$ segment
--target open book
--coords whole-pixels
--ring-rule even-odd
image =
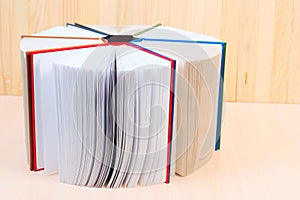
[[[169,27],[119,26],[85,26],[78,24],[68,24],[64,27],[55,27],[37,34],[23,37],[21,41],[21,47],[27,146],[30,169],[34,171],[44,170],[46,174],[59,173],[60,181],[71,184],[95,187],[133,187],[137,185],[151,185],[170,181],[170,177],[176,173],[183,176],[192,173],[209,160],[214,150],[218,150],[220,146],[220,133],[225,52],[226,44],[210,37]]]

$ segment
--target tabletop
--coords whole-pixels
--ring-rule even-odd
[[[151,186],[132,188],[109,189],[105,188],[87,188],[59,183],[57,175],[46,176],[41,172],[36,173],[30,172],[26,159],[24,124],[23,115],[23,102],[22,97],[12,96],[0,96],[0,199],[111,199],[213,199],[300,199],[300,128],[299,124],[300,104],[232,103],[224,103],[224,112],[223,116],[221,150],[215,153],[209,162],[196,172],[186,177],[176,177],[172,179],[170,184],[162,184]]]

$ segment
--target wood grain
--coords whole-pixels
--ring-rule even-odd
[[[149,1],[145,0],[91,0],[87,2],[83,0],[0,0],[0,94],[6,94],[21,95],[21,78],[19,52],[20,35],[35,33],[54,26],[63,25],[67,22],[77,22],[87,24],[105,24],[109,25],[136,24],[154,24],[160,22],[164,24],[214,36],[220,38],[228,43],[225,77],[225,101],[263,102],[300,103],[300,93],[298,89],[300,85],[299,57],[300,49],[299,29],[300,29],[299,0],[255,0],[251,1],[229,0],[156,0]]]
[[[253,101],[266,102],[270,102],[271,77],[272,68],[274,52],[274,34],[272,31],[270,34],[270,30],[274,30],[275,24],[275,7],[276,5],[274,0],[259,1],[259,16],[258,39],[258,51],[257,68],[257,72],[255,75],[253,97]]]
[[[280,1],[282,0],[277,0],[276,3],[275,29],[275,39],[275,43],[273,61],[272,75],[270,95],[270,102],[276,102],[283,103],[287,102],[288,73],[289,71],[289,61],[291,50],[291,46],[292,42],[290,41],[292,37],[293,19],[293,9],[294,1],[292,0]]]
[[[239,34],[238,29],[239,31],[239,6],[240,0],[223,0],[222,9],[222,16],[221,39],[227,42],[227,46],[226,63],[226,67],[224,79],[224,84],[225,100],[233,102],[237,101],[236,100],[237,86],[237,79],[238,57]]]
[[[257,70],[258,48],[258,25],[259,23],[258,18],[258,14],[259,0],[253,0],[251,1],[240,1],[240,8],[238,37],[239,37],[238,51],[238,55],[234,55],[238,57],[237,80],[237,99],[235,100],[244,102],[246,101],[253,102],[255,79],[255,74],[260,72]]]
[[[294,103],[299,103],[300,95],[300,89],[299,91],[300,85],[300,70],[299,63],[300,57],[299,59],[300,51],[300,21],[300,11],[299,13],[300,7],[300,1],[295,1],[294,4],[293,15],[294,13],[293,22],[293,26],[291,42],[292,42],[290,57],[290,64],[288,70],[289,70],[288,77],[288,88],[287,93],[288,91],[287,98],[287,102]]]
[[[20,37],[21,33],[25,33],[28,31],[27,26],[23,26],[26,24],[27,15],[24,16],[22,13],[26,13],[27,9],[27,5],[26,0],[13,0],[11,1],[0,1],[0,9],[1,7],[0,16],[0,78],[0,94],[21,94],[22,88],[22,80],[20,64],[20,54],[19,47]]]

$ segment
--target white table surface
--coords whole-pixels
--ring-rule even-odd
[[[187,177],[177,177],[169,184],[163,184],[152,186],[134,188],[108,189],[90,188],[75,186],[59,183],[57,175],[47,176],[42,172],[36,173],[30,172],[26,162],[25,140],[23,116],[23,104],[22,97],[0,96],[0,200],[9,199],[103,199],[201,199],[278,199],[282,200],[289,199],[300,199],[300,105],[267,104],[225,103],[224,108],[224,119],[222,135],[221,151],[215,153],[212,159],[197,172]]]

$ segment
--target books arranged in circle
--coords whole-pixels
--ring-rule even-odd
[[[214,151],[220,149],[220,141],[222,110],[223,84],[226,44],[212,37],[161,25],[147,26],[87,26],[75,23],[52,28],[33,35],[23,35],[20,46],[23,75],[24,107],[28,163],[32,171],[42,171],[46,174],[58,173],[60,182],[82,186],[118,188],[168,183],[177,175],[186,176],[196,171],[210,159]]]

